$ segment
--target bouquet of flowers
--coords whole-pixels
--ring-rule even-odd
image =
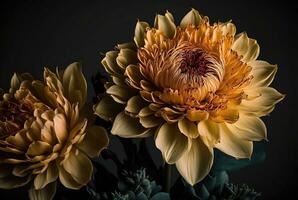
[[[210,23],[208,17],[202,15],[193,8],[177,23],[170,12],[155,17],[154,26],[142,21],[138,21],[135,28],[135,34],[131,42],[119,44],[111,51],[107,52],[101,62],[106,74],[96,74],[92,81],[96,96],[91,103],[87,99],[87,83],[80,63],[73,63],[65,69],[58,69],[54,72],[47,68],[44,69],[44,80],[37,80],[28,73],[14,73],[9,91],[0,90],[0,189],[27,188],[30,200],[50,200],[59,197],[65,199],[78,198],[98,200],[140,200],[247,199],[256,199],[260,194],[244,184],[240,186],[230,183],[228,175],[230,171],[261,162],[265,159],[264,145],[266,145],[267,135],[266,126],[260,118],[272,112],[276,104],[285,97],[276,90],[269,86],[273,80],[278,66],[257,59],[261,49],[256,40],[249,38],[245,32],[236,34],[236,26],[230,21],[226,22]],[[118,141],[118,148],[123,149],[124,159],[109,145],[110,141]],[[163,162],[156,162],[155,155],[152,151],[156,148],[163,157]],[[178,171],[179,177],[175,179],[171,171],[175,166]],[[150,140],[155,144],[150,146]]]

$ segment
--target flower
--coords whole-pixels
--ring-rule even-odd
[[[87,83],[81,71],[81,67],[79,63],[73,63],[67,67],[65,71],[57,71],[57,75],[48,69],[44,70],[44,82],[38,80],[34,80],[30,74],[14,74],[11,81],[11,88],[9,93],[4,94],[0,102],[0,188],[8,189],[20,187],[30,183],[31,187],[29,194],[30,199],[52,199],[56,190],[56,183],[58,178],[65,187],[72,189],[78,189],[87,184],[91,178],[92,170],[92,164],[89,158],[97,156],[103,148],[107,147],[108,141],[106,130],[98,126],[92,126],[92,109],[89,117],[90,110],[88,104],[86,104],[87,92]]]
[[[162,15],[156,15],[154,27],[150,27],[146,22],[138,21],[135,28],[134,42],[118,45],[114,51],[107,52],[102,62],[104,69],[109,73],[112,80],[106,84],[106,93],[95,107],[96,114],[104,119],[113,121],[112,134],[128,138],[146,137],[154,134],[156,147],[161,151],[165,161],[170,164],[175,164],[181,175],[192,185],[200,181],[208,174],[213,163],[213,149],[216,148],[227,154],[239,159],[244,158],[250,158],[253,150],[253,141],[264,140],[267,136],[266,127],[260,118],[270,113],[278,102],[285,97],[272,87],[268,87],[272,82],[277,70],[277,66],[261,60],[257,60],[260,50],[257,41],[248,37],[246,33],[240,33],[236,35],[236,27],[232,22],[210,24],[207,16],[200,15],[198,11],[193,9],[185,15],[178,26],[175,25],[173,16],[169,11]]]

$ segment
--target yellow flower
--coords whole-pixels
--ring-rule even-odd
[[[273,110],[276,103],[282,100],[284,96],[270,86],[277,70],[277,65],[272,65],[265,61],[257,60],[259,53],[259,46],[256,40],[249,38],[246,33],[235,34],[237,29],[231,22],[210,24],[208,18],[199,14],[196,10],[192,9],[181,21],[179,26],[175,25],[173,15],[168,12],[164,15],[156,15],[154,27],[150,27],[148,23],[138,21],[135,30],[134,43],[121,44],[113,51],[107,52],[102,64],[113,80],[106,84],[106,94],[95,108],[95,112],[104,119],[113,121],[112,134],[130,138],[144,137],[154,135],[157,148],[161,151],[166,163],[175,164],[181,175],[192,185],[203,179],[209,172],[213,162],[213,147],[238,159],[251,157],[253,149],[253,141],[258,141],[266,138],[266,128],[260,117],[265,116]]]
[[[65,71],[60,71],[56,74],[47,69],[44,70],[44,78],[45,82],[34,80],[30,74],[15,74],[11,81],[11,88],[9,93],[4,94],[0,102],[0,188],[8,189],[15,188],[31,183],[33,183],[29,192],[30,199],[52,199],[56,190],[56,181],[59,179],[64,186],[71,189],[78,189],[87,184],[91,178],[92,170],[92,164],[89,158],[97,156],[103,148],[107,147],[108,141],[106,131],[102,127],[92,126],[90,118],[88,115],[88,105],[85,104],[87,96],[87,83],[81,71],[81,67],[79,63],[73,63],[67,67]]]

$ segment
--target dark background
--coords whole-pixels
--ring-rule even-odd
[[[187,0],[173,1],[140,1],[117,1],[113,0],[103,1],[96,0],[82,1],[32,1],[8,1],[0,1],[0,86],[6,90],[9,86],[10,78],[13,72],[30,72],[38,78],[42,78],[43,67],[47,66],[53,69],[57,66],[64,67],[75,61],[82,61],[84,66],[83,70],[87,76],[90,84],[91,76],[97,72],[100,68],[101,53],[111,50],[116,44],[132,40],[137,19],[143,20],[153,23],[155,13],[163,13],[167,10],[172,12],[177,21],[192,8],[198,9],[203,14],[209,16],[212,22],[233,20],[237,27],[237,32],[246,31],[250,37],[257,39],[261,47],[260,59],[279,65],[279,69],[273,84],[279,91],[287,95],[284,101],[277,106],[275,111],[268,117],[263,118],[267,125],[269,142],[267,146],[267,158],[264,163],[246,168],[231,174],[231,182],[245,183],[262,193],[262,199],[293,199],[298,198],[296,186],[298,165],[298,132],[297,128],[298,118],[297,96],[298,86],[296,70],[298,57],[298,30],[297,26],[298,12],[297,4],[284,2],[276,3],[272,1],[270,3],[245,1],[193,1]],[[0,194],[1,200],[19,195],[15,193]],[[26,197],[17,197],[21,199]]]

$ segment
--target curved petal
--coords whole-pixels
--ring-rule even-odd
[[[260,48],[256,40],[249,38],[245,32],[244,32],[235,36],[235,40],[232,46],[232,49],[236,51],[238,54],[243,56],[242,61],[246,62],[250,62],[251,61],[256,60],[260,52]]]
[[[7,176],[3,178],[0,178],[0,188],[3,189],[11,189],[20,187],[25,185],[30,182],[31,178],[30,176],[22,177],[18,177],[11,175]]]
[[[213,145],[219,142],[220,140],[220,135],[218,123],[216,123],[210,120],[206,120],[198,123],[198,130],[199,134],[207,138]]]
[[[83,185],[79,183],[75,180],[74,179],[71,174],[66,171],[63,166],[60,166],[59,169],[59,179],[62,184],[67,188],[75,190],[81,189],[79,188],[83,187]]]
[[[241,158],[250,158],[252,154],[253,148],[253,142],[249,141],[243,139],[236,133],[231,132],[231,130],[227,128],[226,124],[224,123],[223,123],[219,125],[220,131],[220,142],[216,144],[214,146],[223,152],[238,159]]]
[[[111,132],[112,134],[120,136],[120,137],[129,138],[146,137],[150,135],[151,133],[150,129],[145,129],[140,123],[138,118],[135,118],[131,117],[123,112],[120,112],[115,119]]]
[[[179,172],[183,177],[189,184],[193,185],[199,182],[200,181],[209,173],[213,163],[213,149],[208,148],[203,142],[199,136],[198,138],[190,140],[190,146],[189,150],[185,151],[181,158],[176,162],[176,166]]]
[[[260,118],[252,116],[244,115],[246,114],[241,114],[239,119],[236,123],[232,124],[226,124],[227,126],[231,131],[232,132],[238,135],[240,138],[251,141],[259,141],[265,139],[267,139],[267,131],[266,127],[264,123]]]
[[[65,70],[63,74],[63,86],[65,94],[68,100],[72,103],[79,103],[80,108],[85,104],[87,97],[87,82],[82,72],[81,66],[82,67],[81,63],[76,62],[69,65]]]
[[[94,111],[96,115],[107,121],[113,121],[116,116],[116,115],[124,109],[124,105],[116,102],[108,95],[104,95],[102,99],[100,100],[98,104],[94,106]]]
[[[65,117],[63,114],[58,114],[56,115],[55,116],[53,120],[54,122],[54,128],[56,136],[59,142],[60,143],[64,143],[68,136],[67,123]]]
[[[221,30],[223,35],[227,35],[228,34],[232,36],[234,36],[236,32],[236,27],[233,23],[229,22],[225,22],[227,23],[220,24]]]
[[[272,82],[274,78],[277,71],[277,65],[272,65],[265,61],[257,60],[247,63],[252,67],[253,80],[252,78],[251,85],[254,87],[264,87],[269,86]]]
[[[159,129],[156,134],[157,134],[155,140],[156,147],[161,151],[164,158],[167,163],[172,164],[176,162],[183,154],[186,151],[188,142],[187,137],[184,136],[179,130],[177,123],[170,124],[168,123],[164,123]]]
[[[56,191],[56,182],[52,182],[42,189],[38,190],[35,190],[34,187],[30,187],[32,188],[27,192],[29,192],[29,196],[30,200],[52,200],[54,198]]]
[[[72,150],[69,154],[67,158],[63,161],[63,166],[66,172],[67,171],[69,173],[76,182],[82,185],[85,185],[90,181],[92,173],[93,167],[92,169],[92,164],[88,157],[83,153],[78,150]]]
[[[107,89],[106,92],[108,94],[110,94],[113,99],[118,103],[122,104],[126,104],[126,103],[130,98],[136,94],[137,93],[133,90],[127,87],[122,87],[117,85],[113,85]]]
[[[243,92],[248,95],[247,99],[242,100],[242,101],[239,107],[240,111],[241,111],[248,114],[260,117],[269,114],[273,109],[275,105],[276,104],[282,100],[285,96],[286,95],[283,95],[273,88],[269,87],[259,87],[261,88],[256,88],[248,89]]]
[[[170,38],[173,38],[176,33],[176,26],[169,15],[166,14],[165,16],[161,15],[157,15],[155,21],[155,25],[159,31],[160,30],[166,37]]]
[[[199,135],[197,127],[195,123],[190,121],[187,119],[183,118],[178,121],[178,126],[180,131],[187,137],[193,138],[197,138]]]
[[[78,146],[78,148],[85,152],[89,157],[95,157],[99,155],[102,150],[108,146],[109,140],[108,135],[107,137],[107,132],[103,127],[97,126],[92,126],[87,129],[87,132],[83,140]]]
[[[188,12],[182,19],[180,23],[180,27],[185,28],[190,25],[198,26],[199,25],[202,18],[201,17],[198,11],[194,9],[190,9],[192,10]]]
[[[58,177],[58,170],[56,164],[57,163],[50,163],[48,167],[44,172],[37,175],[34,180],[34,189],[36,190],[40,190],[47,186],[50,183],[55,181]]]
[[[138,21],[135,28],[135,33],[134,40],[137,46],[140,47],[144,46],[145,42],[144,40],[145,36],[145,34],[146,28],[150,25],[146,22]]]

